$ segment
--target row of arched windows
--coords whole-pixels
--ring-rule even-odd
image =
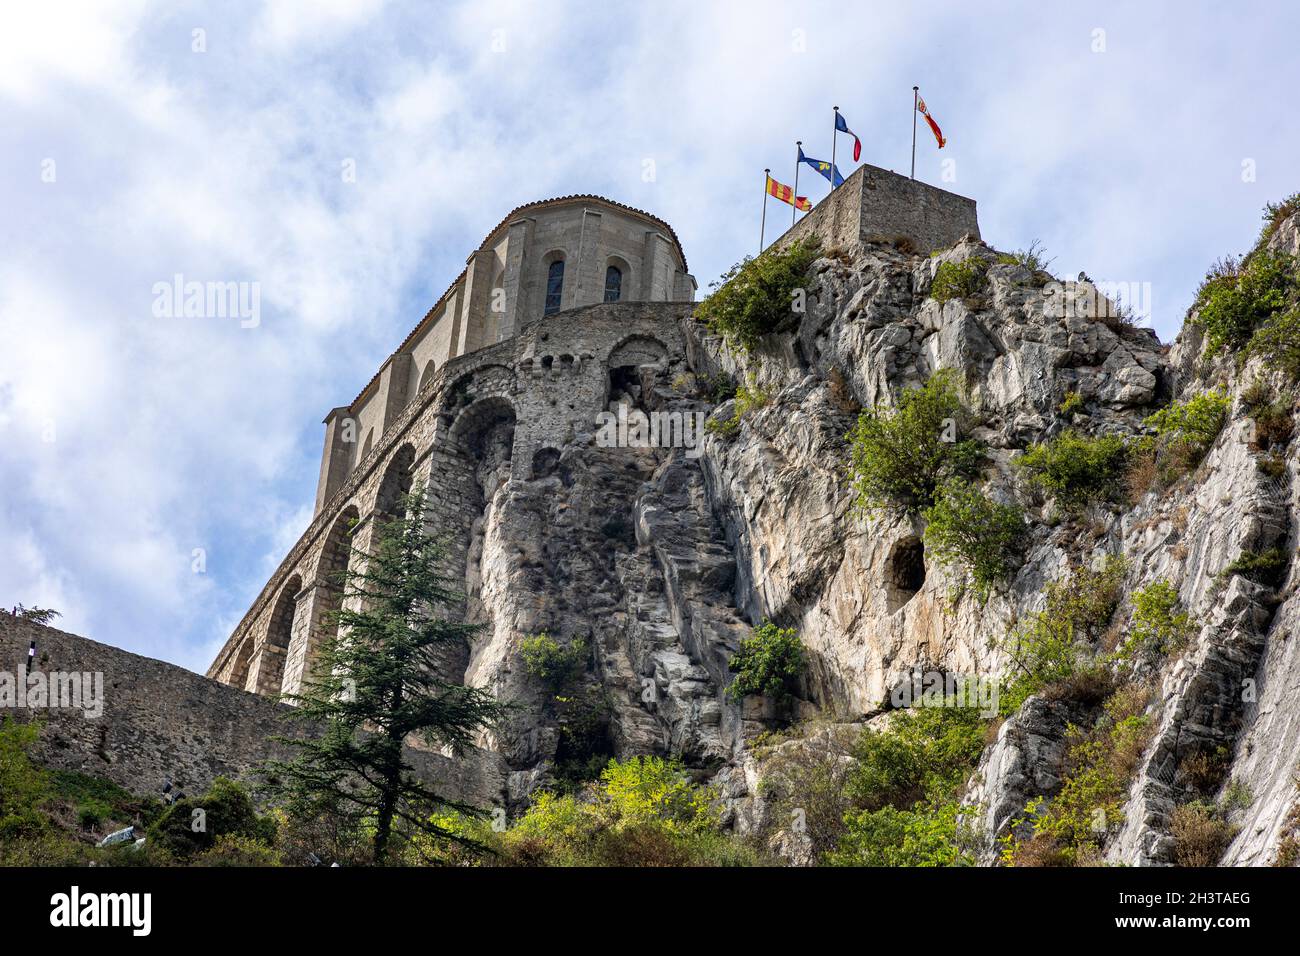
[[[564,259],[557,259],[548,265],[543,312],[544,316],[554,315],[561,310],[565,265]],[[606,268],[603,299],[607,303],[620,301],[624,274],[622,268],[614,264],[610,264]]]

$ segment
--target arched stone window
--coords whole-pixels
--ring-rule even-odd
[[[436,362],[432,359],[426,362],[418,383],[417,391],[422,391],[432,379],[436,371]]]
[[[620,301],[623,273],[619,266],[612,264],[607,267],[605,279],[604,302],[615,302]]]
[[[561,258],[551,262],[548,268],[543,315],[547,316],[555,314],[561,309],[565,261]]]
[[[412,467],[415,455],[414,446],[405,443],[394,455],[387,465],[377,496],[375,509],[381,518],[393,518],[401,516],[402,498],[410,492],[412,481]]]

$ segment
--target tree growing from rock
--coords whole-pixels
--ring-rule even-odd
[[[270,761],[264,769],[268,791],[282,799],[290,816],[308,820],[330,814],[369,836],[375,863],[389,861],[396,839],[419,832],[437,840],[466,841],[463,836],[438,824],[434,811],[478,812],[472,807],[443,797],[419,779],[404,753],[404,743],[413,736],[460,753],[471,744],[477,732],[497,722],[505,707],[487,692],[449,680],[441,661],[446,651],[467,641],[481,628],[451,619],[458,595],[441,569],[444,548],[426,529],[426,507],[422,494],[405,497],[403,516],[385,521],[376,530],[377,541],[369,551],[354,546],[348,570],[342,573],[343,607],[336,615],[338,630],[323,642],[316,664],[301,693],[285,698],[296,705],[289,718],[323,728],[302,739],[284,739],[300,752],[293,761]]]

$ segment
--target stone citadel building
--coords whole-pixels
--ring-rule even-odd
[[[549,475],[565,444],[586,433],[620,381],[632,381],[642,367],[662,367],[686,354],[680,322],[692,311],[697,286],[673,227],[649,213],[600,197],[579,195],[521,205],[502,220],[468,258],[466,268],[350,404],[329,411],[313,521],[271,578],[208,670],[209,677],[264,695],[295,693],[342,595],[336,581],[353,545],[368,548],[374,516],[389,513],[412,485],[428,489],[433,522],[452,537],[452,562],[471,560],[471,531],[497,487],[506,480],[525,482]],[[974,201],[874,167],[862,166],[777,243],[817,234],[828,246],[883,239],[907,241],[928,251],[978,233]]]

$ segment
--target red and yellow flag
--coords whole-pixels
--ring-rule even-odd
[[[800,211],[811,211],[811,204],[807,198],[802,196],[794,196],[794,190],[789,186],[781,184],[769,175],[767,179],[767,192],[774,197],[782,201],[795,206]]]
[[[926,105],[923,99],[918,97],[917,102],[917,109],[925,118],[927,123],[936,139],[939,148],[943,148],[946,143],[939,126],[928,112]]]

